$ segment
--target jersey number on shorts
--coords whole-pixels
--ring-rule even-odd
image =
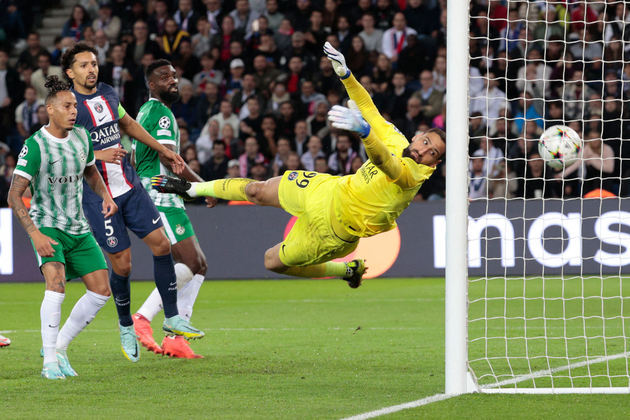
[[[317,172],[303,172],[303,177],[304,178],[300,179],[299,178],[295,180],[297,186],[301,188],[305,188],[309,185],[310,181],[309,179],[315,177],[317,174]]]
[[[111,219],[108,219],[104,221],[105,231],[106,236],[110,236],[113,235],[114,231],[114,229],[111,225]]]

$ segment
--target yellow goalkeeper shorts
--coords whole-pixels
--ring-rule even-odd
[[[282,177],[279,187],[279,201],[284,210],[298,218],[290,232],[282,243],[280,251],[280,260],[287,266],[300,266],[311,265],[325,262],[348,255],[357,247],[358,240],[347,241],[339,237],[333,229],[332,202],[334,189],[338,187],[340,177],[308,171],[286,171]]]

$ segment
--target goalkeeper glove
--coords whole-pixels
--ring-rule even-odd
[[[335,72],[339,77],[343,79],[347,78],[350,74],[350,70],[346,66],[345,58],[342,53],[338,51],[327,41],[324,45],[324,52],[329,60],[331,61],[333,68]]]
[[[342,106],[336,105],[328,112],[328,118],[334,128],[357,132],[362,138],[366,138],[370,134],[371,127],[362,116],[355,103],[351,99],[348,102],[349,107],[347,108]]]

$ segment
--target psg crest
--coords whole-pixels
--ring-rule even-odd
[[[94,108],[97,113],[99,113],[103,112],[103,108],[102,104],[98,103],[97,103]]]
[[[110,248],[114,248],[118,243],[118,241],[116,237],[114,236],[112,236],[107,238],[107,244]]]

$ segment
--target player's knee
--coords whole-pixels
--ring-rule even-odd
[[[156,244],[152,246],[152,251],[153,255],[157,256],[161,256],[169,254],[171,251],[171,245],[168,239],[165,235],[162,235],[162,237]]]
[[[111,296],[111,291],[108,282],[106,282],[102,284],[98,284],[91,287],[90,291],[99,295],[108,297]]]
[[[269,248],[265,253],[264,258],[264,264],[266,269],[274,272],[281,273],[286,271],[287,267],[280,261],[277,251],[273,248]]]
[[[132,264],[131,257],[131,253],[128,249],[117,254],[113,254],[110,258],[112,265],[113,271],[117,274],[123,277],[127,277],[131,274]]]
[[[259,205],[264,204],[264,196],[265,182],[252,182],[245,187],[245,192],[248,200],[255,204]]]
[[[203,255],[199,255],[190,265],[189,267],[192,273],[206,276],[205,275],[207,271],[207,263],[205,258]]]

